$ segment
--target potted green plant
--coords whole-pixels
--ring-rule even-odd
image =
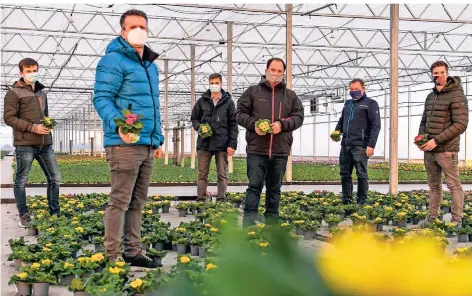
[[[339,223],[343,220],[340,215],[336,214],[328,214],[324,219],[326,223],[328,223],[329,228],[332,228],[338,226]]]
[[[28,247],[24,246],[25,247],[16,247],[12,249],[12,253],[9,255],[8,260],[9,261],[13,261],[14,263],[14,269],[18,271],[22,265],[24,256],[28,254],[29,252]]]
[[[406,235],[409,231],[408,229],[404,228],[393,228],[392,230],[392,234],[395,240],[402,240]]]
[[[374,223],[376,227],[376,231],[378,232],[382,232],[383,231],[384,219],[380,217],[378,217],[372,222]]]
[[[151,248],[146,250],[146,255],[153,259],[153,261],[157,264],[162,264],[162,259],[166,256],[168,252],[163,250],[161,251],[156,250],[156,249]]]
[[[85,285],[81,278],[74,278],[71,282],[71,283],[68,287],[68,291],[73,292],[74,296],[88,296],[87,292],[85,292]]]
[[[316,232],[319,228],[319,223],[316,221],[307,221],[301,225],[301,229],[304,231],[303,236],[304,236],[304,240],[311,240],[315,237],[316,233]]]
[[[147,295],[147,293],[151,292],[151,287],[152,289],[151,282],[146,279],[142,278],[138,278],[136,279],[125,286],[125,291],[128,292],[128,295],[141,296]]]
[[[54,266],[53,270],[57,275],[59,279],[59,285],[62,286],[66,286],[70,285],[72,280],[75,276],[76,261],[71,259],[70,259],[66,261],[62,261],[58,263]]]
[[[28,296],[32,294],[32,286],[31,284],[33,281],[28,272],[21,270],[20,273],[13,275],[10,279],[8,283],[10,285],[15,284],[17,288],[17,295]]]
[[[469,242],[469,234],[472,233],[470,227],[457,226],[454,228],[454,232],[458,235],[458,242],[461,243],[465,243]]]
[[[150,248],[150,247],[152,243],[150,236],[146,235],[141,238],[141,248],[145,250],[146,249]]]
[[[302,226],[305,222],[305,220],[296,220],[292,223],[295,225],[295,230],[297,235],[303,235],[303,231]]]
[[[49,289],[50,285],[57,285],[57,281],[55,276],[50,272],[45,271],[38,269],[34,270],[31,270],[30,274],[33,283],[32,287],[33,291],[33,296],[47,296],[49,293]]]
[[[170,200],[166,200],[162,202],[162,213],[169,213],[171,204],[171,201]]]
[[[174,238],[173,243],[174,244],[175,244],[177,248],[177,250],[176,250],[178,254],[186,254],[187,252],[187,245],[189,244],[189,240],[188,238],[183,236],[181,236]]]
[[[407,220],[407,213],[403,211],[399,211],[395,216],[395,221],[397,226],[402,228],[406,228]]]
[[[450,213],[451,205],[451,201],[449,200],[443,199],[441,202],[441,212],[442,210],[445,214]]]
[[[187,202],[182,202],[176,205],[176,208],[179,212],[179,217],[185,217],[187,214],[188,210],[190,206],[191,205]]]

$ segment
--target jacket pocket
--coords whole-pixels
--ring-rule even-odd
[[[22,141],[23,137],[21,132],[17,131],[15,131],[14,134],[14,140],[17,141]]]

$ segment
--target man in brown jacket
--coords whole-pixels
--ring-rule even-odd
[[[419,224],[420,228],[426,228],[431,226],[433,221],[440,215],[440,206],[442,199],[442,171],[444,171],[448,188],[451,192],[452,200],[452,224],[461,224],[464,200],[464,196],[459,175],[458,162],[458,153],[460,146],[460,135],[466,130],[468,123],[468,104],[461,85],[461,78],[448,76],[448,65],[442,61],[437,61],[430,66],[435,87],[426,99],[425,108],[420,125],[419,134],[427,134],[429,141],[419,148],[425,152],[424,161],[428,177],[428,184],[430,188],[429,197],[429,216]]]
[[[20,218],[20,226],[25,227],[31,220],[26,202],[26,193],[25,188],[32,165],[33,159],[37,160],[47,178],[48,183],[47,190],[47,197],[50,215],[60,215],[59,201],[60,173],[57,166],[56,157],[52,147],[52,136],[49,129],[41,124],[41,120],[48,115],[47,97],[44,91],[45,86],[38,82],[38,71],[39,65],[34,59],[28,58],[24,58],[19,64],[21,79],[14,83],[13,87],[7,92],[4,101],[4,120],[7,125],[13,128],[15,152],[16,158],[16,174],[14,184],[14,194]]]

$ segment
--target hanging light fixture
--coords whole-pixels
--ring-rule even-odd
[[[331,31],[330,36],[329,35],[330,39],[335,39],[335,36],[334,31]]]

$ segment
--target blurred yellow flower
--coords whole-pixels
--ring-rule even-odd
[[[209,270],[217,268],[217,265],[210,263],[208,265],[207,263],[206,270],[206,271],[210,271]]]
[[[91,256],[92,263],[93,262],[100,262],[104,259],[104,255],[102,253],[98,253]]]
[[[253,236],[257,233],[253,231],[252,231],[248,233],[248,235]]]
[[[130,283],[130,285],[132,288],[137,290],[138,289],[142,286],[143,282],[143,280],[142,280],[138,278],[138,279],[135,280]]]
[[[119,261],[115,262],[115,265],[119,267],[124,267],[126,264],[127,263],[122,261]]]
[[[38,269],[42,266],[38,263],[33,263],[31,266],[32,269]]]
[[[218,229],[213,227],[209,230],[212,232],[218,232]]]
[[[322,276],[333,290],[340,294],[370,296],[386,295],[405,296],[428,296],[433,295],[466,296],[472,295],[472,259],[457,262],[450,264],[443,252],[439,250],[434,240],[419,237],[414,239],[407,240],[388,248],[373,239],[371,235],[359,233],[348,233],[343,237],[334,241],[335,248],[324,246],[319,254],[317,262]]]
[[[124,272],[124,270],[118,267],[109,267],[109,269],[108,269],[110,273],[115,274],[119,274],[123,272]],[[118,263],[117,261],[116,263]]]
[[[51,260],[49,259],[43,259],[45,260],[41,260],[41,264],[48,266],[52,264]]]
[[[269,242],[261,242],[259,245],[260,247],[265,248],[269,246]]]
[[[75,265],[68,262],[65,262],[64,264],[64,268],[74,267]]]
[[[16,276],[22,280],[26,279],[28,277],[28,273],[24,272],[22,273],[16,274]]]
[[[180,262],[184,264],[185,264],[191,261],[191,260],[190,258],[186,256],[182,256],[180,259]]]

